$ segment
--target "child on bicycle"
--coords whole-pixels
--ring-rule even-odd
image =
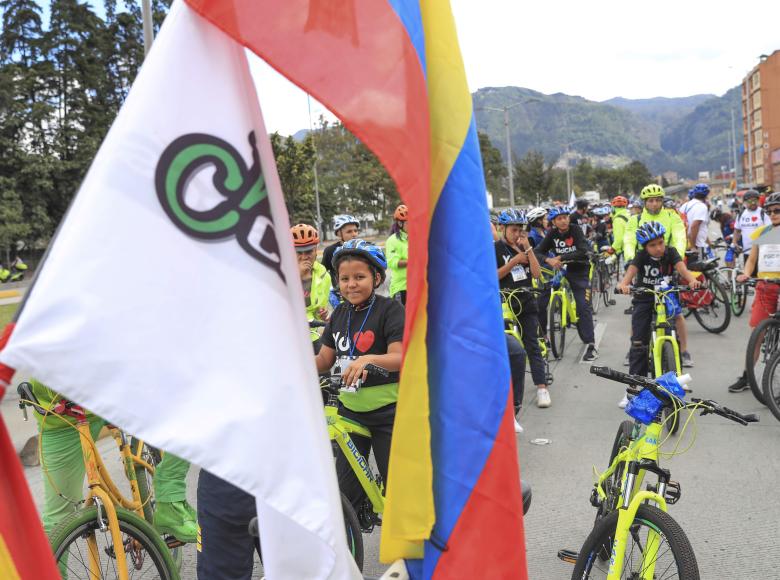
[[[384,281],[387,262],[381,248],[359,238],[344,243],[335,253],[333,260],[338,276],[339,290],[345,301],[334,310],[323,332],[321,348],[315,359],[318,372],[323,373],[333,369],[333,375],[341,375],[343,386],[356,386],[359,379],[363,383],[356,392],[343,392],[339,397],[339,415],[355,421],[371,430],[371,439],[353,435],[355,446],[364,457],[368,457],[372,447],[379,472],[386,483],[393,424],[395,416],[404,327],[404,308],[399,301],[376,294],[376,290]],[[337,459],[337,471],[340,488],[359,514],[364,492],[346,458],[340,454]],[[370,363],[390,371],[387,378],[370,375],[364,369]]]
[[[503,289],[532,289],[532,278],[538,279],[541,275],[541,268],[528,238],[529,223],[525,212],[514,209],[502,211],[499,217],[499,222],[503,227],[502,238],[494,244],[498,269],[499,286]],[[539,335],[539,324],[537,316],[537,303],[533,294],[522,294],[515,300],[510,300],[509,305],[521,328],[524,345],[530,365],[533,380],[537,387],[537,407],[546,408],[550,406],[551,400],[547,387],[545,366],[538,341]],[[522,403],[522,394],[514,392],[516,414]]]
[[[660,222],[651,221],[640,224],[636,232],[637,242],[644,246],[636,255],[629,265],[625,275],[617,288],[624,294],[629,294],[631,281],[638,288],[656,289],[671,284],[672,276],[676,273],[692,288],[696,288],[701,284],[687,268],[678,251],[665,243],[666,228]],[[629,353],[629,374],[648,376],[648,352],[652,329],[652,322],[655,305],[654,298],[651,294],[638,294],[633,299],[632,328],[631,345]],[[670,320],[679,315],[682,310],[676,295],[667,293],[666,301],[667,315]],[[623,409],[627,402],[626,396],[618,405]]]
[[[589,272],[590,266],[588,262],[589,254],[589,248],[587,240],[580,227],[571,227],[570,222],[569,209],[563,205],[551,209],[548,215],[553,227],[540,244],[535,247],[536,255],[543,256],[551,250],[555,253],[555,257],[547,257],[543,260],[551,267],[557,270],[562,268],[565,260],[575,260],[568,264],[565,275],[572,289],[574,295],[579,319],[578,326],[578,331],[582,340],[588,345],[582,361],[593,361],[599,356],[596,349],[592,311],[587,295],[590,289]]]

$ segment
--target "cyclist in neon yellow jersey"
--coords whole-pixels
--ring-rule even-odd
[[[306,224],[296,224],[291,229],[303,290],[307,316],[308,321],[315,321],[326,322],[329,316],[329,299],[331,287],[330,276],[325,266],[316,261],[317,248],[320,240],[318,231],[313,226]],[[317,329],[312,329],[311,335],[316,353],[319,349],[319,341],[320,335]]]
[[[619,195],[612,199],[611,205],[613,209],[612,214],[613,241],[612,246],[612,251],[618,254],[622,254],[623,250],[623,242],[626,225],[630,218],[629,212],[627,209],[628,199],[623,196]]]
[[[665,192],[661,186],[654,183],[648,185],[642,189],[640,196],[645,206],[641,213],[631,217],[628,221],[624,235],[623,250],[626,264],[633,260],[637,252],[642,246],[637,242],[636,235],[637,230],[640,225],[651,221],[658,222],[663,226],[665,231],[664,236],[665,245],[674,248],[680,256],[684,256],[687,248],[687,230],[679,214],[676,210],[663,207]],[[684,316],[680,315],[675,318],[676,329],[680,342],[682,365],[688,368],[693,367],[692,357],[688,351],[688,343],[687,326]]]
[[[75,419],[47,416],[45,420],[36,412],[41,440],[41,464],[47,475],[43,479],[44,491],[43,522],[46,533],[51,533],[61,521],[76,509],[74,502],[82,500],[85,474],[85,469],[79,435],[75,428]],[[167,452],[155,471],[154,482],[156,505],[154,523],[160,533],[174,535],[179,541],[195,543],[197,534],[196,512],[186,501],[186,476],[189,469],[189,462]],[[32,390],[44,408],[49,408],[63,397],[36,380],[31,380]],[[97,440],[99,434],[106,421],[87,410],[87,418],[93,438]]]
[[[402,204],[395,209],[393,230],[390,237],[386,240],[385,252],[387,256],[387,264],[391,275],[390,284],[390,296],[397,300],[405,306],[406,301],[407,279],[408,245],[408,234],[405,230],[408,217],[408,207]]]
[[[334,266],[338,273],[339,289],[344,300],[334,311],[323,332],[321,349],[314,359],[319,373],[332,369],[333,376],[341,376],[343,385],[354,388],[359,378],[363,384],[354,392],[343,392],[339,397],[339,415],[357,422],[371,430],[371,439],[353,435],[353,442],[363,456],[367,457],[372,448],[379,473],[386,482],[391,440],[397,399],[404,324],[404,309],[398,301],[377,294],[376,290],[385,279],[386,259],[381,249],[361,239],[353,239],[343,244],[334,255]],[[357,510],[360,506],[365,493],[344,454],[339,454],[337,461],[337,473],[341,490]],[[364,370],[369,363],[390,371],[386,378],[367,374]]]

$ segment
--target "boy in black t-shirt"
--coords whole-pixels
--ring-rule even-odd
[[[379,247],[360,239],[352,239],[344,243],[336,252],[333,259],[341,294],[344,300],[333,312],[323,332],[321,348],[315,359],[318,372],[323,373],[333,368],[334,375],[341,375],[343,385],[353,387],[361,380],[362,386],[354,392],[342,392],[339,397],[339,415],[353,420],[367,427],[371,432],[371,439],[353,435],[353,442],[362,455],[367,458],[372,448],[379,472],[386,483],[393,424],[398,394],[399,373],[402,360],[402,345],[404,326],[404,308],[399,302],[374,293],[385,279],[386,258]],[[364,497],[364,491],[344,455],[339,453],[336,465],[340,488],[358,512]],[[387,378],[367,374],[365,368],[370,362],[391,372]]]
[[[673,274],[678,274],[692,288],[698,287],[700,283],[687,268],[675,248],[666,246],[664,239],[665,227],[658,222],[650,221],[640,225],[636,233],[637,241],[644,246],[630,263],[625,275],[618,288],[623,294],[630,293],[630,285],[633,279],[636,287],[650,288],[654,289],[666,285],[671,285]],[[653,294],[643,294],[633,297],[633,303],[631,347],[629,353],[629,374],[648,375],[648,351],[652,330],[652,322],[655,305]]]
[[[574,295],[579,320],[577,324],[578,332],[582,340],[588,345],[582,360],[587,361],[595,360],[598,356],[595,343],[592,309],[587,294],[590,288],[589,275],[589,246],[585,236],[580,228],[570,225],[570,218],[568,208],[561,206],[551,209],[548,215],[553,227],[543,240],[534,249],[538,256],[551,267],[557,270],[567,263],[566,277]],[[551,250],[555,253],[555,257],[543,257]]]
[[[540,266],[528,238],[529,225],[525,212],[512,209],[501,212],[498,223],[504,226],[501,239],[495,242],[495,248],[500,289],[532,288],[532,278],[539,278],[541,274]],[[550,407],[551,401],[547,387],[545,367],[538,341],[539,324],[537,316],[537,303],[533,294],[519,294],[517,300],[511,300],[509,304],[520,325],[524,344],[530,365],[533,380],[537,387],[537,405],[541,408]],[[522,403],[522,389],[513,378],[513,392],[516,414]]]

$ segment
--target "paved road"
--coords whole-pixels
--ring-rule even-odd
[[[696,443],[688,452],[665,463],[682,486],[682,500],[670,510],[687,532],[695,550],[703,578],[753,579],[778,577],[777,565],[768,555],[775,544],[780,507],[774,498],[780,459],[771,451],[780,438],[780,424],[747,393],[728,394],[725,387],[739,374],[748,333],[745,314],[722,335],[707,334],[693,319],[689,319],[695,395],[715,399],[735,409],[761,412],[762,423],[745,427],[711,416],[698,419]],[[522,417],[525,433],[517,437],[522,475],[534,485],[534,501],[525,523],[530,579],[537,580],[568,578],[572,568],[555,558],[559,547],[579,548],[590,528],[594,511],[588,502],[594,465],[604,468],[617,425],[626,417],[616,405],[622,394],[619,385],[598,379],[588,373],[588,365],[577,362],[583,347],[573,332],[564,359],[554,367],[556,381],[552,388],[553,406],[545,410],[535,408],[530,388]],[[601,310],[597,326],[601,355],[597,363],[621,368],[628,345],[629,317],[622,314],[629,300],[619,297],[617,306]],[[366,574],[378,576],[385,568],[378,563],[379,530],[366,537]],[[38,502],[42,494],[41,468],[29,468],[25,472]],[[194,547],[187,548],[182,578],[194,578]],[[193,467],[189,476],[189,496],[193,505],[197,473]],[[544,446],[532,445],[531,439],[546,438],[552,442]],[[109,464],[116,473],[121,472],[118,457]],[[114,442],[104,441],[100,443],[109,451]]]

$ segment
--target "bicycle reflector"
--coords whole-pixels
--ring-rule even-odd
[[[630,400],[624,411],[634,419],[644,424],[649,425],[655,418],[661,409],[662,403],[649,389],[643,389],[637,396]],[[655,379],[655,381],[658,385],[672,394],[680,398],[684,397],[685,391],[678,381],[675,373],[671,371]]]

